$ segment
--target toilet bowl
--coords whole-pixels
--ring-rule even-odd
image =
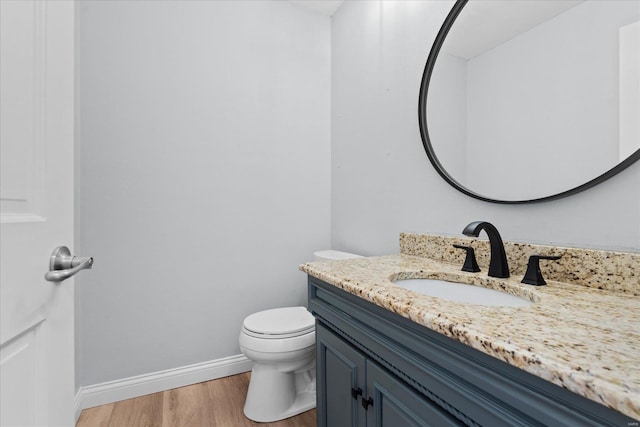
[[[286,307],[257,312],[245,318],[240,334],[239,343],[242,353],[253,362],[252,373],[244,409],[245,416],[253,421],[262,422],[271,422],[281,420],[309,410],[316,406],[315,373],[315,320],[305,307]],[[321,251],[314,254],[315,260],[329,260],[355,258],[360,256],[336,251]]]
[[[315,407],[315,336],[314,317],[303,307],[288,307],[263,311],[248,316],[244,321],[239,341],[242,353],[253,362],[252,373],[244,409],[245,416],[254,421],[263,422],[277,421],[300,413]]]

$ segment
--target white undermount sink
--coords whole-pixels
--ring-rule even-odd
[[[478,286],[458,283],[435,279],[407,279],[395,281],[393,285],[419,293],[430,296],[452,301],[470,304],[489,306],[524,307],[534,304],[530,300],[495,290]]]

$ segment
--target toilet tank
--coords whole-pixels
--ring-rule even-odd
[[[361,258],[362,256],[350,253],[333,250],[323,250],[314,252],[314,261],[323,261],[340,260],[357,258]]]

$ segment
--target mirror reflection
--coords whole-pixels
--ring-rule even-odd
[[[446,37],[435,62],[426,100],[426,123],[432,150],[446,172],[464,188],[490,199],[516,201],[546,197],[575,188],[608,171],[640,149],[640,0],[575,1],[511,1],[471,0],[463,8]]]

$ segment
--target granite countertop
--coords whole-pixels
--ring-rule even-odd
[[[303,264],[299,268],[308,274],[447,336],[578,394],[621,412],[635,419],[640,418],[640,298],[625,293],[551,281],[547,279],[547,286],[536,287],[519,283],[520,276],[503,279],[488,278],[485,271],[478,273],[460,272],[460,265],[453,265],[423,257],[402,255],[395,255]],[[535,303],[528,307],[494,307],[459,303],[423,295],[395,286],[392,281],[411,278],[435,278],[488,287],[528,298]]]

